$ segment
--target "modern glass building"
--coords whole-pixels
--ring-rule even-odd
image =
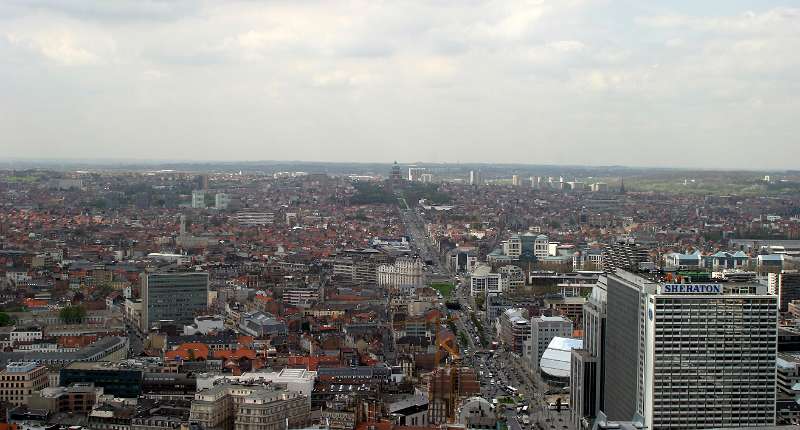
[[[142,379],[143,371],[136,369],[127,369],[116,366],[111,363],[81,362],[76,362],[60,370],[59,381],[60,385],[64,386],[68,386],[73,383],[92,383],[96,386],[103,387],[105,394],[110,394],[116,397],[131,398],[137,398],[140,394],[142,390]]]
[[[145,330],[149,330],[155,322],[164,320],[173,321],[177,324],[186,325],[193,323],[195,316],[203,314],[207,311],[208,301],[209,276],[207,272],[158,272],[154,273],[144,273],[141,278],[142,318]]]

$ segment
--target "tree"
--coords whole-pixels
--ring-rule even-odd
[[[62,321],[67,324],[78,324],[82,323],[85,318],[86,314],[86,309],[81,306],[67,306],[59,311],[59,316]]]
[[[12,324],[13,322],[12,318],[6,313],[4,312],[0,312],[0,326],[7,326]]]
[[[479,310],[484,310],[485,299],[484,296],[480,295],[478,296],[476,296],[475,299],[476,308],[481,309]]]
[[[357,182],[353,185],[357,192],[350,199],[351,204],[359,205],[372,204],[397,204],[394,194],[387,187],[371,184],[364,182]]]

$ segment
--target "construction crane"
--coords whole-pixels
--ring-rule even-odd
[[[433,372],[447,372],[449,379],[449,390],[446,407],[448,422],[454,422],[460,394],[461,353],[456,343],[456,333],[446,332],[440,323],[440,319],[438,316],[434,319],[436,332],[435,343],[436,348],[435,355],[435,362],[436,370]],[[445,366],[441,366],[441,353],[444,349],[449,355],[449,361]],[[432,397],[433,393],[429,393],[429,398]],[[448,333],[444,337],[443,333]],[[431,386],[436,385],[432,383]]]
[[[452,336],[444,337],[442,336],[443,328],[440,322],[440,318],[438,315],[434,318],[435,336],[435,344],[436,348],[435,355],[435,365],[439,367],[441,360],[441,352],[443,348],[450,356],[451,362],[460,362],[461,356],[460,351],[456,343],[456,333],[452,333]]]

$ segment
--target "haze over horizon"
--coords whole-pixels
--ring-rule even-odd
[[[797,169],[796,117],[800,107],[800,8],[784,1],[643,2],[600,0],[530,1],[346,2],[80,1],[8,1],[0,4],[0,146],[4,159],[115,159],[200,161],[295,160],[350,162],[391,162],[397,159],[436,162],[651,166],[724,169]]]
[[[0,170],[5,165],[14,164],[14,169],[52,169],[58,167],[62,169],[103,168],[147,167],[178,168],[182,166],[202,166],[240,168],[238,167],[263,165],[272,166],[296,166],[301,169],[304,165],[356,165],[375,166],[382,165],[387,167],[396,162],[403,168],[413,166],[442,166],[470,168],[476,165],[480,170],[481,166],[495,169],[506,166],[533,169],[541,167],[546,169],[561,168],[594,170],[599,169],[639,171],[645,169],[656,169],[664,171],[713,172],[744,172],[761,173],[798,172],[798,168],[724,167],[659,165],[609,164],[551,163],[501,162],[438,161],[414,160],[380,160],[334,161],[306,159],[265,159],[255,160],[161,159],[127,158],[12,158],[0,156]]]

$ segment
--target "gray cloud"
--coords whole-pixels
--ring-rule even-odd
[[[0,150],[14,157],[54,156],[219,159],[411,160],[558,163],[792,167],[799,89],[795,78],[800,70],[799,10],[765,2],[760,10],[746,11],[719,1],[715,15],[639,7],[614,7],[614,2],[586,0],[551,1],[327,2],[37,1],[2,5],[10,11],[0,23]]]
[[[200,1],[182,0],[115,0],[111,1],[97,0],[13,0],[9,3],[22,11],[30,13],[42,12],[51,12],[60,13],[75,18],[101,22],[140,21],[170,21],[196,13],[200,7]]]

